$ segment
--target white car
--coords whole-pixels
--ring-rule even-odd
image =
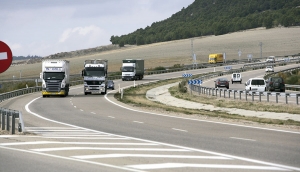
[[[266,83],[264,79],[262,78],[250,78],[245,84],[246,87],[245,88],[246,91],[251,91],[262,92],[266,91]]]
[[[266,67],[265,71],[268,72],[274,72],[274,70],[273,66],[266,66]]]
[[[271,63],[275,63],[275,56],[269,56],[268,58],[267,56],[266,62]]]
[[[231,79],[232,84],[235,82],[239,82],[241,85],[242,81],[242,77],[241,73],[233,73]]]

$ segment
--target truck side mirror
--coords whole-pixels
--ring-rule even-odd
[[[84,75],[84,70],[82,70],[82,78]]]
[[[40,75],[40,79],[43,79],[42,74],[41,72]]]

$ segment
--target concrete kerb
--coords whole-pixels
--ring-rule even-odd
[[[283,120],[289,120],[300,121],[300,115],[285,113],[266,112],[262,111],[254,111],[241,109],[231,108],[227,108],[215,107],[212,105],[208,105],[189,101],[176,98],[172,96],[171,95],[168,90],[170,87],[174,86],[179,83],[178,82],[158,87],[157,87],[147,91],[146,95],[147,99],[153,101],[157,101],[163,104],[169,105],[170,106],[181,107],[189,109],[198,109],[214,111],[220,111],[225,112],[231,114],[235,114],[243,116],[255,117],[262,118],[276,119]]]

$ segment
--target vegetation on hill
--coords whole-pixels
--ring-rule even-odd
[[[42,58],[41,56],[33,55],[30,56],[30,55],[26,56],[13,56],[13,60],[25,60],[29,59]]]
[[[210,35],[220,35],[232,32],[261,27],[272,28],[272,27],[283,26],[287,27],[292,26],[300,26],[300,0],[251,0],[247,1],[235,0],[195,0],[192,4],[173,15],[167,19],[159,22],[155,22],[145,28],[141,28],[129,34],[120,36],[111,36],[110,40],[113,44],[117,44],[121,47],[126,44],[135,45],[151,44],[151,43],[175,40]]]

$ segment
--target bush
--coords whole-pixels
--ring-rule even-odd
[[[187,87],[186,86],[187,82],[188,81],[184,80],[180,82],[178,86],[180,92],[182,93],[186,93],[187,91]]]

